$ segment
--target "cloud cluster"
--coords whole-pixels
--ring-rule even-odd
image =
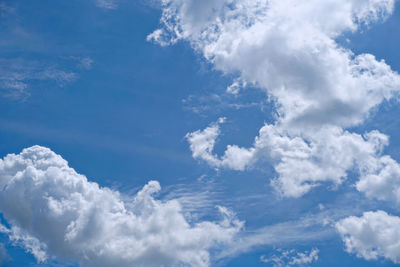
[[[211,166],[243,170],[267,159],[274,167],[279,176],[271,182],[283,195],[298,197],[324,182],[329,181],[337,185],[346,178],[348,171],[356,167],[360,172],[360,179],[367,179],[356,186],[370,196],[381,198],[378,192],[372,192],[363,185],[370,182],[372,175],[383,175],[389,171],[385,162],[391,161],[394,170],[398,164],[389,157],[380,158],[381,146],[387,145],[387,137],[376,131],[362,135],[344,130],[362,123],[372,110],[385,101],[398,97],[400,86],[400,76],[382,60],[378,61],[372,54],[356,54],[335,42],[339,36],[385,19],[393,12],[395,0],[310,1],[276,0],[238,1],[234,0],[198,1],[164,0],[163,14],[161,19],[162,27],[147,37],[163,45],[174,43],[179,40],[186,40],[219,70],[228,73],[238,74],[241,80],[254,85],[266,91],[275,104],[277,115],[275,123],[263,125],[251,148],[243,148],[233,145],[228,146],[223,156],[219,158],[211,154],[212,149],[219,132],[219,124],[214,124],[202,131],[196,131],[187,135],[194,158],[205,159]]]
[[[189,224],[183,215],[180,203],[176,200],[160,201],[152,196],[162,189],[157,181],[151,181],[129,201],[124,200],[118,192],[88,181],[86,177],[75,172],[64,159],[47,148],[36,146],[24,150],[19,154],[9,154],[0,161],[0,209],[11,228],[1,227],[1,232],[6,233],[14,243],[22,246],[35,255],[38,261],[43,261],[53,256],[78,262],[81,266],[153,266],[187,264],[193,266],[207,266],[210,262],[209,248],[230,242],[243,225],[231,212],[220,206],[222,218],[219,222],[205,221]]]
[[[194,158],[203,160],[215,168],[227,168],[241,171],[270,162],[278,175],[270,183],[283,195],[289,197],[300,197],[315,187],[327,182],[337,186],[345,180],[349,172],[355,170],[360,177],[354,186],[368,197],[392,202],[398,204],[400,200],[400,164],[382,152],[389,142],[389,137],[376,130],[362,134],[351,132],[350,127],[361,125],[380,104],[393,100],[398,100],[400,88],[400,75],[382,60],[377,60],[374,55],[366,53],[357,55],[340,44],[337,39],[344,35],[368,28],[374,23],[382,22],[392,14],[395,6],[395,0],[315,0],[307,1],[285,0],[228,0],[206,1],[163,0],[163,13],[161,19],[161,27],[149,35],[148,39],[163,45],[173,44],[180,40],[186,41],[218,70],[224,73],[237,75],[237,79],[265,91],[275,107],[276,115],[275,121],[267,123],[261,128],[251,147],[245,148],[230,144],[219,157],[213,151],[223,119],[202,130],[195,131],[186,135]],[[378,211],[365,213],[361,218],[349,217],[335,225],[345,241],[347,250],[367,259],[374,259],[381,256],[399,263],[399,218]],[[234,86],[229,90],[236,94],[241,92]]]
[[[400,201],[400,165],[390,157],[381,155],[384,147],[388,145],[388,137],[377,131],[372,131],[362,135],[346,131],[339,127],[331,126],[325,126],[314,132],[302,133],[302,135],[292,134],[288,131],[274,125],[267,124],[261,128],[259,135],[255,138],[254,145],[249,148],[238,147],[237,145],[228,145],[223,155],[219,157],[212,152],[217,138],[220,132],[220,125],[224,121],[220,119],[218,123],[213,123],[203,130],[199,130],[186,135],[194,158],[203,160],[215,168],[230,168],[236,170],[243,170],[264,159],[272,162],[279,177],[270,182],[283,196],[292,197],[299,197],[306,193],[312,188],[324,182],[331,182],[338,185],[347,177],[347,171],[356,168],[360,175],[359,180],[356,185],[357,189],[372,198],[397,202]]]
[[[354,253],[359,257],[369,260],[373,260],[382,257],[390,260],[396,263],[400,263],[400,217],[390,215],[383,211],[378,211],[374,212],[366,212],[360,217],[351,216],[340,221],[335,225],[345,244],[346,251],[350,253]]]

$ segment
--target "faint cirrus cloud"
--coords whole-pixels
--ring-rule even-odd
[[[0,95],[4,97],[16,100],[23,100],[30,96],[29,88],[33,87],[36,82],[53,82],[58,87],[62,87],[74,81],[78,78],[78,74],[74,72],[61,69],[56,65],[45,64],[34,61],[31,61],[23,59],[4,59],[0,59]]]

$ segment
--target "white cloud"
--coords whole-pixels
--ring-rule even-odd
[[[272,163],[278,175],[271,183],[285,196],[299,197],[327,180],[337,186],[346,178],[348,171],[356,168],[360,173],[360,182],[356,187],[371,197],[381,198],[361,185],[373,175],[384,175],[389,171],[386,163],[376,163],[394,160],[386,156],[381,158],[381,149],[375,146],[374,142],[379,142],[381,147],[387,145],[387,137],[376,131],[362,135],[344,129],[362,123],[376,107],[386,100],[398,98],[400,87],[400,76],[382,60],[378,60],[371,54],[356,55],[336,42],[336,38],[348,32],[353,32],[385,19],[393,13],[395,0],[326,0],[299,1],[291,0],[247,0],[243,1],[233,0],[203,1],[163,0],[162,27],[147,37],[163,45],[172,44],[180,40],[186,40],[219,70],[225,73],[238,74],[240,79],[260,88],[268,93],[268,97],[275,101],[277,115],[275,123],[263,125],[251,148],[241,148],[236,145],[229,145],[221,158],[211,154],[220,129],[214,124],[204,130],[188,134],[188,140],[194,157],[205,160],[212,166],[243,170],[265,159]],[[391,178],[392,182],[399,179]]]
[[[311,251],[299,252],[293,249],[291,250],[284,250],[278,249],[279,255],[272,255],[271,257],[267,257],[263,254],[260,258],[261,261],[265,263],[271,263],[275,267],[295,266],[297,265],[301,266],[308,265],[318,260],[318,255],[319,251],[317,248],[313,248]]]
[[[362,169],[363,174],[360,179],[356,184],[356,188],[360,191],[365,193],[369,198],[375,198],[380,200],[391,201],[397,204],[400,203],[400,167],[398,163],[389,156],[385,156],[378,158],[372,158],[365,166],[363,171]]]
[[[85,58],[78,58],[79,63],[78,66],[84,69],[89,70],[91,69],[93,64],[93,60],[92,59],[88,57],[83,57]]]
[[[394,7],[394,1],[344,1],[323,1],[317,0],[300,2],[292,0],[268,1],[262,0],[237,1],[233,0],[201,1],[164,0],[164,13],[161,21],[164,26],[149,37],[163,44],[181,39],[187,40],[220,70],[230,73],[239,72],[243,79],[265,89],[276,101],[279,106],[280,120],[289,123],[297,124],[318,125],[330,123],[347,126],[361,122],[371,109],[386,99],[391,97],[399,90],[400,78],[382,61],[378,61],[370,54],[354,56],[352,52],[341,47],[335,42],[335,38],[346,31],[354,31],[363,23],[369,24],[390,14]]]
[[[241,89],[246,87],[247,85],[246,81],[239,79],[235,79],[233,83],[227,87],[226,92],[231,94],[236,95],[240,92]]]
[[[0,95],[14,99],[22,99],[30,95],[28,89],[33,81],[53,81],[57,86],[61,87],[76,80],[78,77],[77,73],[62,70],[52,65],[41,64],[37,62],[18,59],[0,59]]]
[[[217,168],[222,166],[231,168],[237,170],[243,170],[246,166],[253,155],[253,150],[255,149],[249,150],[240,148],[237,146],[228,146],[222,159],[219,159],[217,156],[213,155],[213,150],[215,145],[216,139],[220,133],[219,125],[225,121],[225,118],[221,118],[216,122],[211,124],[210,126],[203,130],[199,130],[188,134],[185,136],[190,144],[190,148],[192,152],[192,156],[196,159],[201,159],[205,161],[212,166]]]
[[[187,133],[186,137],[190,144],[190,148],[192,152],[193,158],[199,158],[207,162],[213,166],[217,166],[220,164],[218,159],[214,156],[212,154],[216,139],[220,133],[219,124],[224,122],[225,118],[220,118],[217,123],[214,123],[205,129],[201,131],[199,130],[192,133]]]
[[[223,167],[238,170],[244,170],[258,162],[262,162],[266,159],[272,163],[278,175],[276,179],[271,180],[271,184],[284,195],[290,197],[298,197],[324,182],[330,182],[338,186],[347,176],[347,171],[356,168],[360,174],[360,181],[356,184],[359,191],[366,192],[368,196],[386,200],[400,200],[399,190],[400,186],[400,175],[394,175],[400,168],[396,162],[388,156],[380,156],[382,150],[388,143],[388,137],[376,131],[369,132],[362,136],[358,134],[348,132],[338,127],[325,127],[313,132],[304,132],[300,135],[292,134],[278,125],[271,125],[267,124],[261,128],[259,136],[255,138],[253,146],[249,148],[242,148],[235,145],[228,145],[222,157],[213,154],[213,149],[217,138],[220,132],[218,123],[214,123],[202,131],[197,131],[187,135],[194,158],[202,159],[217,168]],[[374,179],[379,175],[383,179]],[[380,188],[376,187],[379,182]],[[375,183],[374,187],[369,185]],[[394,189],[389,186],[396,186]]]
[[[360,217],[351,216],[340,221],[335,225],[345,244],[346,251],[350,253],[354,253],[359,257],[361,257],[367,260],[374,260],[382,257],[390,260],[396,263],[400,263],[400,217],[390,215],[383,211],[378,211],[374,212],[366,212]]]
[[[151,266],[188,264],[192,266],[207,266],[210,262],[209,250],[219,244],[229,243],[244,224],[236,219],[233,213],[223,208],[219,208],[223,219],[219,222],[205,221],[189,224],[183,215],[180,203],[174,199],[166,201],[157,200],[152,196],[160,190],[159,182],[151,181],[141,189],[131,201],[123,200],[119,192],[106,188],[101,188],[98,184],[88,181],[86,177],[75,172],[62,157],[43,147],[35,146],[24,150],[18,155],[10,154],[0,161],[0,210],[11,227],[8,229],[2,226],[1,231],[9,235],[11,241],[22,246],[35,255],[39,262],[53,256],[79,262],[83,266]]]
[[[112,10],[117,8],[118,7],[117,2],[116,0],[95,0],[95,4],[99,7],[101,8],[108,9]]]

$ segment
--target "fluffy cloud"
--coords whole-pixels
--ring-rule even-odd
[[[396,216],[392,216],[383,211],[378,211],[374,212],[366,212],[360,217],[351,216],[340,221],[335,225],[345,244],[347,252],[354,253],[358,256],[368,260],[372,260],[381,257],[388,259],[396,263],[400,263],[400,218]]]
[[[210,1],[200,1],[164,0],[164,12],[161,22],[165,26],[148,37],[162,44],[172,43],[180,39],[187,40],[220,70],[230,73],[240,72],[242,79],[263,88],[276,100],[281,120],[287,123],[317,125],[332,123],[348,126],[361,122],[372,108],[397,93],[400,82],[400,78],[382,61],[377,61],[373,55],[365,54],[354,56],[352,52],[339,46],[334,39],[347,31],[355,31],[362,24],[368,24],[384,18],[393,11],[395,1],[361,1],[357,0],[349,1],[296,1],[292,0],[278,1],[253,0],[243,1],[228,0]]]
[[[173,44],[179,40],[186,40],[221,72],[239,74],[239,80],[255,85],[268,93],[269,98],[274,100],[277,114],[275,123],[264,125],[255,139],[253,147],[241,148],[236,145],[229,145],[220,159],[211,152],[219,132],[219,126],[214,124],[202,131],[197,131],[186,135],[194,157],[205,160],[212,166],[243,170],[265,159],[272,163],[278,175],[271,183],[286,196],[299,197],[321,183],[328,181],[338,185],[345,179],[349,170],[356,168],[360,173],[360,181],[356,187],[370,196],[382,199],[384,194],[367,188],[375,176],[387,176],[380,184],[381,191],[389,188],[389,183],[399,184],[398,176],[389,178],[389,172],[396,173],[397,162],[387,156],[381,157],[381,147],[387,145],[387,137],[376,131],[362,135],[344,130],[349,127],[362,123],[372,110],[386,100],[398,97],[400,86],[400,76],[382,60],[378,61],[372,54],[357,54],[339,45],[335,40],[340,36],[385,19],[393,12],[395,0],[342,0],[338,1],[252,0],[243,1],[231,0],[203,1],[163,0],[163,14],[161,20],[162,27],[147,37],[163,45]],[[396,189],[390,193],[392,199],[398,193]]]
[[[205,161],[209,164],[215,167],[229,167],[236,170],[243,170],[246,166],[253,155],[253,150],[249,150],[240,148],[236,146],[228,146],[228,147],[222,159],[220,159],[212,153],[215,145],[216,139],[220,133],[219,125],[225,122],[225,118],[220,118],[216,123],[212,123],[210,126],[203,130],[199,130],[188,134],[185,136],[190,144],[190,148],[192,152],[193,157],[197,159],[201,159]]]
[[[314,132],[304,132],[300,135],[291,133],[278,125],[266,125],[261,128],[259,135],[255,139],[253,146],[249,148],[244,148],[233,145],[228,145],[223,155],[219,157],[212,152],[217,138],[220,132],[220,123],[213,123],[204,130],[191,133],[187,135],[194,158],[201,159],[218,168],[224,167],[239,170],[244,170],[265,159],[272,163],[279,176],[270,182],[279,192],[288,197],[298,197],[306,193],[312,188],[324,182],[329,182],[339,185],[347,176],[347,170],[356,168],[360,174],[360,179],[356,186],[359,191],[366,192],[367,196],[385,200],[400,201],[400,167],[397,162],[388,156],[381,156],[382,150],[388,143],[388,137],[376,131],[369,132],[363,135],[348,132],[339,127],[324,127]]]
[[[101,188],[98,184],[88,181],[86,177],[75,172],[62,157],[44,147],[36,146],[23,150],[19,155],[9,154],[0,162],[0,209],[11,228],[1,227],[1,231],[9,236],[11,241],[22,246],[35,255],[39,262],[53,256],[79,262],[83,266],[153,266],[187,264],[193,266],[207,266],[210,262],[209,250],[216,245],[230,242],[244,224],[236,219],[232,213],[221,207],[222,220],[218,222],[210,222],[206,221],[189,224],[182,214],[180,204],[177,200],[160,201],[152,196],[160,190],[159,182],[152,181],[143,187],[131,201],[123,200],[118,192],[107,188]]]
[[[393,202],[397,204],[400,203],[400,164],[388,156],[384,156],[379,158],[372,158],[365,166],[363,171],[362,169],[363,174],[360,179],[356,184],[357,190],[364,192],[368,197],[375,198],[381,200],[389,201]]]

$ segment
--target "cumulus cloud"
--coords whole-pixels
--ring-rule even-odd
[[[216,139],[220,133],[219,125],[225,121],[225,118],[220,118],[216,123],[212,123],[210,126],[203,130],[199,130],[188,134],[185,136],[190,144],[190,148],[195,159],[201,159],[205,161],[211,165],[217,168],[223,166],[229,167],[236,170],[243,170],[248,162],[252,155],[251,151],[234,146],[228,146],[227,150],[224,155],[222,159],[220,159],[212,153],[215,145]]]
[[[236,170],[245,170],[253,165],[266,159],[274,165],[275,170],[279,176],[275,179],[271,180],[271,184],[283,195],[289,197],[298,197],[324,182],[330,182],[338,186],[347,176],[347,170],[356,168],[360,174],[360,179],[356,186],[359,191],[366,192],[367,196],[379,199],[399,201],[400,175],[398,163],[388,156],[381,156],[382,150],[388,143],[388,137],[377,131],[372,131],[363,135],[348,132],[339,127],[324,127],[314,132],[302,133],[301,135],[293,134],[279,126],[266,124],[255,139],[253,146],[249,148],[245,148],[234,145],[228,145],[223,155],[219,157],[212,152],[220,131],[218,123],[213,123],[203,131],[197,131],[186,135],[194,158],[201,159],[218,168],[224,167]]]
[[[220,70],[230,73],[239,72],[243,79],[265,89],[276,100],[282,121],[298,124],[316,125],[331,123],[348,126],[361,122],[370,109],[397,93],[400,82],[399,76],[383,61],[377,61],[373,55],[365,54],[356,56],[350,51],[338,45],[334,39],[343,33],[356,30],[362,24],[369,24],[386,17],[393,11],[394,1],[387,0],[381,1],[372,0],[368,1],[296,1],[292,0],[278,1],[237,1],[233,0],[201,1],[164,0],[164,10],[161,22],[165,25],[148,38],[163,44],[172,43],[180,39],[187,40]]]
[[[9,154],[0,161],[0,210],[9,224],[9,229],[2,225],[1,232],[7,234],[12,242],[22,246],[36,257],[38,261],[44,261],[49,258],[54,257],[78,262],[81,266],[153,266],[186,264],[193,266],[208,266],[210,262],[210,248],[231,242],[235,235],[242,227],[243,223],[235,218],[234,214],[223,207],[219,207],[222,218],[219,222],[203,221],[189,224],[183,215],[180,203],[175,199],[164,201],[155,199],[154,195],[162,189],[157,181],[151,181],[140,190],[131,201],[124,200],[118,192],[88,181],[86,177],[75,172],[64,159],[47,148],[36,146],[24,150],[19,154]]]
[[[308,265],[318,260],[318,255],[319,251],[317,248],[313,248],[311,251],[299,252],[293,249],[291,250],[278,250],[279,254],[277,255],[272,255],[271,257],[267,257],[263,254],[260,258],[261,261],[265,263],[271,263],[274,267],[297,266],[295,265],[301,266]]]
[[[356,188],[360,191],[365,193],[368,197],[386,201],[390,201],[396,203],[396,204],[400,203],[400,164],[388,156],[384,156],[379,158],[372,158],[365,166],[363,171],[362,169],[363,174],[360,179],[356,184]]]
[[[398,98],[400,87],[400,76],[382,60],[378,60],[371,54],[356,55],[336,42],[337,38],[346,33],[353,32],[384,20],[393,13],[395,0],[343,0],[339,1],[251,0],[240,1],[236,0],[201,1],[164,0],[161,27],[148,36],[148,40],[152,40],[162,45],[169,45],[181,40],[187,41],[219,70],[225,73],[237,74],[241,80],[260,88],[274,101],[277,115],[275,122],[263,126],[252,147],[246,149],[231,144],[220,158],[211,153],[219,132],[218,124],[213,124],[204,130],[191,133],[187,135],[194,158],[205,159],[211,166],[243,170],[267,159],[274,167],[279,176],[270,183],[285,196],[299,197],[314,187],[328,181],[338,186],[346,177],[349,170],[356,168],[361,175],[357,188],[372,197],[383,199],[383,194],[367,188],[373,177],[396,172],[397,162],[387,156],[381,157],[381,147],[386,146],[388,137],[376,131],[362,135],[350,132],[348,128],[362,123],[378,105],[385,101]],[[381,184],[381,191],[388,188],[388,182],[398,184],[398,176],[392,177],[387,176]],[[236,85],[229,90],[237,95]],[[398,189],[390,192],[394,199]]]
[[[356,254],[359,257],[369,260],[374,260],[382,257],[392,261],[395,263],[400,263],[400,217],[390,215],[383,211],[377,211],[375,212],[366,212],[360,217],[351,216],[336,223],[336,228],[344,241],[347,252]]]

